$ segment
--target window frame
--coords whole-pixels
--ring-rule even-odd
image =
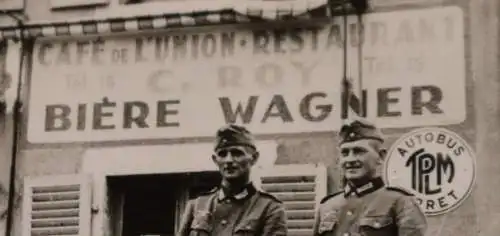
[[[108,213],[109,207],[108,185],[107,181],[108,177],[129,175],[152,174],[185,173],[205,171],[216,171],[217,169],[213,163],[209,156],[213,149],[213,144],[209,143],[187,143],[189,144],[169,145],[153,145],[118,147],[112,147],[87,150],[82,158],[82,167],[81,172],[92,176],[92,190],[93,208],[96,210],[93,216],[92,227],[92,235],[104,235],[112,229],[113,221]],[[263,169],[274,165],[278,155],[277,151],[278,143],[273,140],[261,140],[256,142],[261,154],[260,160],[254,168],[252,172],[256,174],[254,178],[258,177],[259,169]],[[186,188],[186,193],[179,200],[178,205],[180,214],[182,214],[189,196]],[[176,165],[172,165],[170,161],[165,161],[165,157],[171,156],[175,152],[175,157],[184,161],[177,161]],[[150,153],[151,155],[144,156],[143,153]],[[198,163],[195,167],[190,163]],[[204,157],[202,162],[199,157]],[[177,226],[181,222],[176,222]]]

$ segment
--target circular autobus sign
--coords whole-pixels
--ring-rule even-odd
[[[390,186],[394,186],[401,187],[410,191],[415,195],[423,211],[428,215],[437,215],[446,213],[458,207],[469,195],[475,180],[475,156],[472,150],[466,142],[458,135],[450,130],[439,128],[421,128],[408,133],[399,138],[392,146],[387,154],[385,165],[385,179]]]

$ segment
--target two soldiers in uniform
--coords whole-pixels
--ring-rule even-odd
[[[384,140],[379,130],[372,124],[364,120],[357,120],[342,127],[340,133],[340,165],[344,172],[345,183],[343,191],[324,197],[316,212],[313,232],[313,236],[424,236],[427,225],[425,216],[411,194],[403,189],[386,186],[380,176],[380,171],[385,155]],[[278,236],[287,235],[285,209],[283,203],[270,194],[257,190],[250,180],[250,170],[259,158],[259,154],[249,131],[240,126],[230,125],[222,128],[217,132],[213,160],[218,167],[223,179],[219,188],[190,201],[187,206],[181,222],[179,236],[198,235],[211,235],[215,236],[240,235]]]

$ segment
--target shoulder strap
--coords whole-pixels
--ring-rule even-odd
[[[263,196],[272,200],[279,203],[284,203],[274,195],[270,193],[260,190],[258,192]]]
[[[415,195],[406,190],[400,187],[389,186],[385,188],[388,189],[386,190],[397,192],[407,196],[413,196]]]
[[[338,195],[342,193],[343,193],[343,191],[339,191],[339,192],[334,193],[330,195],[328,195],[322,198],[320,202],[320,204],[321,204]]]

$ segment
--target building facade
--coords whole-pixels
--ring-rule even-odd
[[[332,14],[322,1],[295,2],[293,11],[279,10],[290,1],[191,1],[124,1],[114,0],[70,1],[29,0],[9,2],[8,10],[28,16],[23,36],[11,27],[17,23],[10,17],[1,14],[2,35],[7,43],[8,70],[14,79],[21,73],[23,105],[17,154],[11,235],[28,236],[32,232],[56,232],[83,235],[173,235],[187,199],[218,184],[219,180],[210,159],[212,138],[217,128],[225,123],[243,123],[257,135],[261,157],[253,179],[260,187],[279,196],[287,205],[290,231],[294,235],[310,235],[315,205],[322,196],[340,190],[341,174],[337,164],[336,134],[344,118],[362,112],[385,130],[388,152],[385,177],[388,182],[411,189],[429,217],[429,235],[498,235],[500,210],[495,192],[500,183],[499,164],[496,160],[500,138],[496,131],[500,128],[498,62],[499,5],[495,1],[435,0],[396,1],[373,0],[368,13],[360,19],[354,15],[327,17]],[[1,181],[3,188],[1,228],[5,230],[14,126],[11,112],[6,112],[2,136]],[[345,61],[347,75],[353,80],[353,95],[344,101],[341,89]],[[344,19],[347,19],[347,48],[343,45]],[[12,104],[16,93],[9,90],[6,105]],[[300,15],[284,22],[280,16]],[[18,67],[21,54],[25,62]],[[421,153],[420,157],[406,153]]]

